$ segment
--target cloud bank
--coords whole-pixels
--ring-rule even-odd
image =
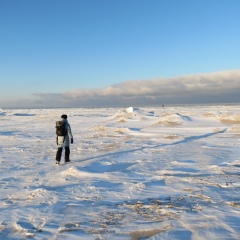
[[[78,89],[61,93],[35,93],[31,99],[22,99],[15,102],[5,102],[0,107],[5,108],[44,108],[67,107],[112,107],[117,106],[121,107],[126,106],[140,106],[170,104],[189,104],[234,103],[240,103],[240,70],[232,70],[213,73],[200,74],[176,77],[174,78],[164,78],[148,80],[137,80],[125,82],[107,87],[103,89],[92,89],[86,90],[82,89]]]

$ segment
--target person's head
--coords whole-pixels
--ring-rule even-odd
[[[61,118],[66,119],[67,119],[67,115],[65,114],[64,113],[61,117]]]

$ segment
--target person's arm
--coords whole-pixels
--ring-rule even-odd
[[[70,124],[68,122],[67,130],[70,137],[70,141],[72,145],[73,142],[73,137]]]

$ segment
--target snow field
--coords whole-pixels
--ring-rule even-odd
[[[240,181],[239,177],[240,163],[240,129],[239,125],[240,113],[239,106],[204,106],[135,108],[131,107],[124,109],[109,108],[99,109],[40,109],[0,110],[0,117],[0,199],[1,218],[0,223],[0,239],[105,239],[128,239],[133,240],[152,239],[239,239],[240,232],[239,227]],[[63,113],[67,114],[74,136],[74,142],[71,146],[71,163],[63,164],[63,158],[59,167],[55,166],[56,145],[55,140],[55,123]]]

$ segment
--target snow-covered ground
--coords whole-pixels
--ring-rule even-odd
[[[0,109],[0,239],[52,239],[114,240],[123,239],[136,240],[179,239],[210,240],[240,239],[240,105],[230,106],[199,106],[136,108],[68,109],[8,110]],[[55,139],[55,123],[62,114],[67,114],[74,136],[74,142],[71,146],[71,163],[65,164],[62,159],[60,166],[55,165],[56,144]]]

